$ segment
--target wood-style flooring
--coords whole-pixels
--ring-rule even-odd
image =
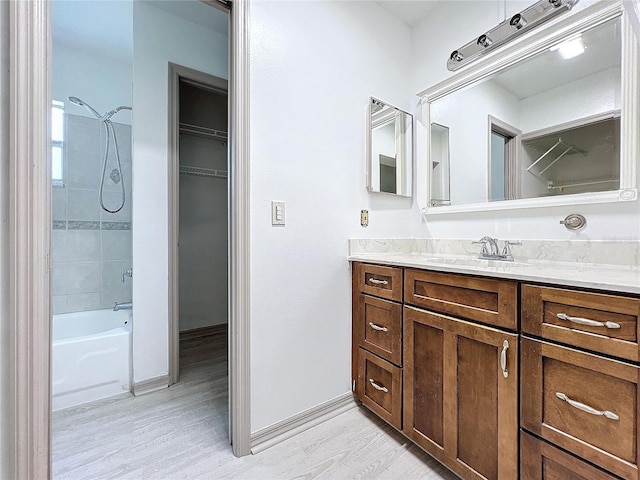
[[[52,463],[54,480],[113,479],[304,479],[326,478],[339,479],[395,479],[452,480],[458,478],[364,408],[355,408],[258,454],[235,458],[228,443],[227,348],[226,333],[185,339],[181,342],[181,381],[165,390],[138,397],[130,396],[102,401],[53,413]]]

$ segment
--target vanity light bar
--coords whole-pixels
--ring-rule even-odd
[[[448,70],[455,71],[485,54],[504,44],[540,24],[554,17],[571,9],[579,0],[540,0],[521,12],[504,21],[492,29],[451,53],[447,62]]]

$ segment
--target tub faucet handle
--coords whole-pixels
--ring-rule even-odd
[[[133,275],[132,271],[132,267],[129,268],[121,272],[121,280],[123,284],[125,281],[125,276],[132,278]]]

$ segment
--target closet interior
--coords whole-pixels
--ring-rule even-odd
[[[228,323],[227,302],[228,201],[227,190],[227,137],[227,92],[192,83],[182,79],[180,83],[179,190],[179,327],[180,333]]]

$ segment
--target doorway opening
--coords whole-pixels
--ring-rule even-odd
[[[169,153],[169,269],[169,385],[177,383],[180,378],[181,363],[190,362],[189,356],[200,357],[207,352],[219,359],[227,360],[228,330],[229,241],[228,226],[229,215],[228,92],[226,80],[193,69],[169,63]]]
[[[34,0],[17,4],[9,12],[9,23],[22,26],[8,31],[9,45],[15,46],[8,75],[15,80],[10,83],[12,128],[9,161],[16,183],[8,195],[14,207],[9,217],[14,227],[8,257],[18,259],[9,269],[10,284],[9,341],[15,348],[10,351],[8,364],[14,366],[9,393],[9,423],[15,434],[8,440],[8,447],[15,453],[12,464],[8,468],[10,477],[51,477],[51,406],[50,383],[51,325],[51,165],[49,125],[51,102],[52,1]],[[231,322],[229,380],[229,426],[234,454],[240,456],[250,454],[249,347],[249,139],[248,2],[237,2],[230,17],[230,113],[231,135],[230,220],[230,291],[229,309]],[[168,104],[146,91],[145,96],[161,106]],[[156,128],[152,115],[147,123],[153,132],[167,131]],[[69,94],[87,101],[87,95],[77,90]],[[134,2],[134,8],[146,8],[152,2]],[[164,273],[153,277],[162,286],[166,277]],[[164,338],[166,322],[156,333]],[[158,169],[159,163],[146,160],[152,169]],[[100,14],[94,14],[91,18],[101,18],[102,24],[109,25]],[[157,76],[152,86],[162,85],[161,78]],[[7,20],[6,9],[1,9],[0,16]],[[105,419],[97,418],[97,425],[103,427]],[[152,305],[165,298],[163,291]],[[164,22],[164,33],[172,22]],[[158,153],[158,149],[148,149],[146,153]],[[159,229],[164,230],[165,222],[159,222]],[[111,70],[104,78],[113,79]],[[74,44],[89,45],[75,39]],[[106,46],[102,38],[96,45]],[[123,277],[117,271],[120,284]],[[143,399],[155,399],[152,394]],[[165,5],[175,2],[156,2]],[[183,12],[182,3],[177,11]]]
[[[220,398],[227,398],[228,289],[228,97],[225,80],[172,65],[174,79],[172,83],[175,106],[171,120],[173,133],[177,135],[172,182],[176,204],[173,209],[175,234],[173,288],[172,297],[175,302],[172,321],[173,345],[178,351],[171,356],[173,362],[171,383],[178,382],[182,367],[193,369],[194,362],[208,363],[208,375],[216,375],[215,384],[226,392]]]

